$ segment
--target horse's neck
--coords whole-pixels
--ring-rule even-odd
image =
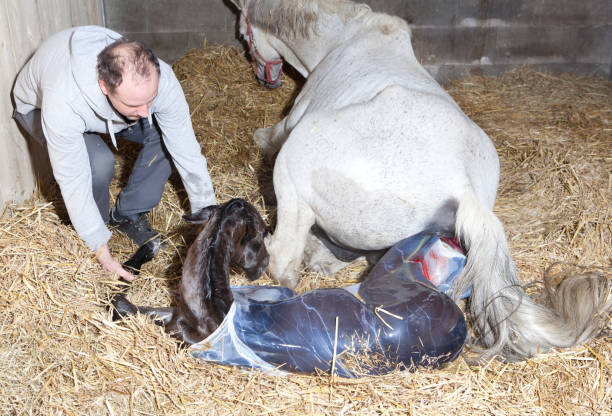
[[[293,39],[279,39],[280,44],[276,46],[277,51],[281,54],[286,61],[300,72],[306,78],[314,69],[329,53],[340,45],[347,41],[356,34],[358,27],[353,24],[346,24],[337,16],[330,16],[321,23],[317,31],[311,34],[310,38],[306,39],[301,38]]]
[[[309,39],[298,38],[294,39],[280,39],[276,49],[287,62],[299,71],[306,78],[329,53],[338,48],[357,41],[361,38],[369,37],[372,42],[376,42],[375,37],[382,36],[380,31],[383,24],[377,22],[381,15],[369,12],[365,15],[346,22],[337,16],[333,15],[321,21],[317,31],[311,35]],[[409,31],[396,26],[393,30],[397,30],[399,35],[394,37],[401,40],[398,45],[401,49],[394,53],[400,53],[417,63],[413,53]],[[386,41],[381,39],[380,49],[384,49]]]

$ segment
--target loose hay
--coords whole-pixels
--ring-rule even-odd
[[[491,362],[481,367],[470,367],[462,357],[439,371],[423,369],[355,380],[301,375],[279,377],[210,364],[193,358],[157,327],[141,317],[114,324],[104,308],[112,286],[68,223],[56,188],[40,192],[24,206],[10,206],[0,219],[0,336],[0,410],[5,414],[329,414],[448,414],[459,415],[612,414],[612,349],[610,333],[581,347],[554,352],[513,364]],[[500,154],[502,175],[496,211],[503,223],[523,282],[539,281],[547,268],[555,262],[563,262],[553,269],[560,273],[578,263],[611,277],[612,229],[612,83],[600,79],[543,73],[521,69],[493,78],[475,77],[450,84],[449,90],[467,114],[490,135]],[[251,139],[254,129],[276,123],[291,102],[301,84],[287,76],[280,90],[268,91],[256,84],[245,56],[228,48],[213,47],[191,52],[174,66],[190,104],[195,131],[207,158],[219,202],[240,196],[255,204],[271,225],[275,220],[271,173]],[[180,267],[193,232],[181,224],[180,215],[189,207],[178,177],[174,175],[152,217],[153,225],[168,234],[169,247],[147,266],[129,294],[134,303],[168,305],[170,292],[180,277]],[[307,272],[298,290],[344,285],[357,281],[365,264],[357,264],[330,278]],[[123,141],[120,148],[129,150],[118,165],[119,179],[113,183],[113,195],[118,192],[137,149]],[[112,251],[125,260],[136,248],[124,237],[114,236],[110,242]],[[233,284],[246,284],[246,279],[236,272]],[[259,283],[272,283],[266,276]]]

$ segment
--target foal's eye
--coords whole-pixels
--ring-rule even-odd
[[[256,243],[252,243],[249,248],[255,253],[259,251],[261,244],[262,243],[257,242]]]

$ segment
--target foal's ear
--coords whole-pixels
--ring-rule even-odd
[[[219,205],[210,205],[210,206],[203,208],[196,212],[188,215],[183,215],[183,219],[188,222],[196,224],[202,224],[208,222],[215,213],[219,211],[220,207]]]

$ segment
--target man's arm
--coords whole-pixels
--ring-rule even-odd
[[[217,204],[212,183],[208,172],[206,159],[202,154],[200,146],[195,137],[191,121],[189,109],[182,89],[171,68],[165,62],[160,62],[161,72],[159,91],[153,109],[155,118],[162,132],[163,140],[181,177],[189,197],[192,213],[207,206]]]
[[[98,261],[106,272],[114,273],[128,280],[133,280],[132,274],[126,271],[111,255],[107,245],[111,235],[103,220],[93,197],[91,171],[89,159],[83,136],[85,124],[68,106],[60,100],[45,99],[41,110],[42,126],[47,142],[47,146],[54,176],[60,187],[61,193],[72,224],[79,235],[96,255]]]

